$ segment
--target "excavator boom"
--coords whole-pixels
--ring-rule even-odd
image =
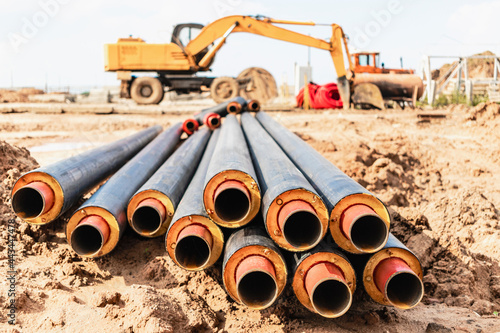
[[[229,35],[239,32],[243,32],[324,50],[330,52],[337,76],[337,84],[345,109],[351,105],[351,86],[355,86],[354,73],[357,73],[347,46],[347,39],[341,27],[336,24],[317,24],[313,22],[306,22],[279,20],[261,16],[249,16],[235,15],[221,18],[205,26],[193,23],[179,25],[175,28],[171,44],[149,44],[140,39],[134,38],[121,39],[115,44],[106,44],[105,49],[105,71],[118,71],[118,77],[122,82],[122,90],[124,97],[128,94],[139,103],[157,103],[163,96],[163,91],[153,94],[148,92],[167,86],[171,89],[180,92],[201,91],[201,86],[209,86],[214,100],[229,98],[238,93],[238,88],[243,95],[248,90],[241,90],[241,82],[250,82],[246,87],[259,85],[253,83],[252,73],[260,72],[260,86],[276,86],[274,80],[267,71],[260,69],[248,72],[245,77],[238,76],[238,82],[231,78],[213,78],[192,76],[197,72],[209,70],[217,53],[225,43]],[[332,34],[328,41],[283,28],[276,25],[321,26],[331,26]],[[131,71],[155,71],[159,74],[158,78],[134,78]],[[188,28],[188,41],[182,41],[181,30]],[[197,37],[191,38],[191,29],[201,29]],[[365,94],[360,89],[355,97],[363,99]],[[344,61],[344,51],[348,62],[347,70]],[[383,105],[383,100],[381,96],[378,105]],[[384,85],[387,79],[382,78]],[[374,85],[379,86],[380,80]]]

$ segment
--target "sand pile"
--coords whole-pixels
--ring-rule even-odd
[[[495,68],[494,59],[493,58],[489,59],[469,59],[468,62],[469,78],[477,79],[484,78],[492,78],[494,74]],[[451,67],[455,66],[458,62],[456,61],[450,64],[445,64],[439,69],[432,70],[431,74],[432,80],[437,80],[443,76],[448,72]],[[490,51],[486,51],[481,53],[475,54],[477,56],[491,56],[496,55]],[[442,79],[446,79],[449,75],[445,77]]]
[[[400,311],[373,303],[359,286],[353,307],[346,315],[333,321],[313,315],[300,305],[289,287],[273,307],[262,311],[250,310],[230,300],[222,286],[220,263],[204,272],[192,273],[178,268],[166,254],[163,239],[142,239],[130,230],[126,231],[116,250],[100,259],[82,259],[72,251],[65,241],[65,218],[46,226],[38,227],[19,222],[17,242],[18,293],[17,297],[18,321],[25,332],[73,330],[94,331],[96,327],[103,331],[144,332],[262,332],[309,331],[371,332],[374,326],[398,325],[404,332],[417,327],[430,332],[446,331],[447,327],[432,321],[438,308],[420,306],[410,311]],[[490,315],[500,307],[500,270],[498,262],[500,241],[499,224],[500,213],[493,203],[477,189],[465,188],[450,196],[439,171],[431,167],[426,155],[418,150],[418,143],[409,143],[408,138],[388,139],[372,146],[357,142],[350,146],[325,140],[316,140],[303,133],[304,139],[343,170],[372,191],[389,205],[394,221],[391,231],[411,248],[423,262],[426,293],[423,302],[434,306],[454,305],[471,309],[482,315]],[[25,148],[18,148],[0,141],[0,194],[1,232],[5,233],[5,220],[14,216],[9,205],[10,188],[19,175],[38,166]],[[4,314],[0,312],[0,331],[6,328]],[[5,295],[0,295],[0,301],[5,301]],[[0,248],[4,257],[6,249]]]
[[[33,88],[23,88],[18,90],[14,90],[0,89],[0,103],[7,103],[24,102],[28,102],[28,96],[32,95],[43,94],[44,94],[44,91],[42,90],[37,89]]]
[[[485,103],[481,103],[473,108],[469,109],[466,116],[466,120],[476,121],[480,123],[485,123],[494,120],[498,117],[500,117],[500,104],[493,102],[487,102]]]
[[[10,204],[10,196],[12,187],[21,174],[39,166],[35,159],[31,157],[30,152],[26,149],[13,146],[4,141],[0,141],[0,224],[5,225],[6,221],[14,216],[9,206]]]
[[[391,230],[399,238],[420,258],[424,269],[424,281],[426,289],[425,303],[440,303],[470,308],[481,314],[490,314],[500,306],[500,268],[498,260],[500,256],[500,211],[479,190],[472,188],[460,189],[456,195],[451,197],[444,190],[440,172],[429,168],[426,164],[425,155],[416,157],[412,152],[419,153],[417,148],[410,150],[399,146],[397,140],[378,150],[362,144],[357,150],[355,162],[342,165],[350,169],[343,170],[374,193],[392,209],[394,224]],[[480,114],[497,112],[497,104],[489,103],[478,108]]]

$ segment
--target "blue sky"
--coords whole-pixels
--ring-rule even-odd
[[[213,0],[174,1],[126,0],[0,0],[1,9],[0,18],[0,87],[21,86],[44,86],[46,82],[51,86],[113,85],[118,84],[115,73],[104,73],[103,45],[131,34],[156,43],[169,42],[172,28],[176,23],[195,22],[207,24],[223,16],[239,14],[252,15],[260,14],[279,19],[297,20],[339,24],[350,37],[352,48],[380,51],[385,66],[399,68],[401,56],[405,67],[418,68],[423,55],[468,55],[488,50],[500,54],[499,22],[500,0],[469,1],[461,0],[354,0],[350,1],[330,0],[315,1]],[[279,83],[285,79],[292,84],[294,63],[306,65],[309,52],[306,47],[247,34],[232,34],[217,56],[211,75],[235,76],[245,68],[255,66],[269,69]],[[328,52],[312,49],[313,80],[319,83],[334,82],[336,75]],[[331,33],[329,27],[286,27],[319,38],[328,38]],[[443,61],[434,61],[432,67],[438,67]]]

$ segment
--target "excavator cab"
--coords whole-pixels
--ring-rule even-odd
[[[382,73],[383,68],[380,67],[380,56],[378,52],[362,52],[358,53],[354,53],[352,54],[354,66],[353,73]]]
[[[204,27],[204,25],[196,23],[182,23],[184,24],[179,24],[175,26],[172,34],[171,42],[176,44],[184,50],[191,40],[195,39]],[[195,58],[197,63],[206,55],[213,44],[202,50],[202,51],[195,55]]]

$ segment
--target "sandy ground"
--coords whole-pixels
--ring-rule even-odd
[[[473,110],[458,106],[436,111],[447,114],[446,118],[417,118],[418,111],[342,111],[338,110],[275,112],[269,113],[299,135],[327,158],[387,203],[393,216],[392,232],[405,242],[421,259],[424,269],[425,298],[415,309],[404,311],[376,304],[358,287],[352,308],[341,318],[329,320],[309,312],[295,299],[291,288],[271,307],[261,312],[247,309],[231,301],[222,287],[220,262],[206,272],[188,273],[175,266],[165,252],[163,238],[142,239],[128,230],[114,252],[100,259],[81,259],[72,252],[65,241],[64,227],[67,216],[45,227],[33,227],[16,219],[16,287],[17,325],[8,325],[8,284],[4,277],[8,269],[7,247],[4,242],[0,245],[1,289],[0,331],[19,332],[352,332],[500,332],[500,319],[495,311],[500,311],[500,187],[498,183],[500,170],[500,112],[497,105],[483,105]],[[0,114],[0,233],[3,240],[8,238],[7,221],[14,217],[9,205],[10,188],[20,174],[39,165],[45,165],[133,133],[152,124],[168,125],[184,119],[189,112],[176,112],[164,115]]]

